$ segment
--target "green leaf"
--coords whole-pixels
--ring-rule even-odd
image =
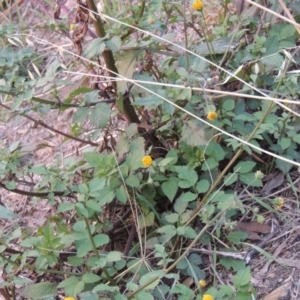
[[[131,138],[138,133],[138,125],[136,123],[132,123],[127,127],[125,128],[125,132],[128,137]]]
[[[74,290],[74,295],[76,295],[80,293],[82,290],[83,292],[84,286],[84,282],[80,281],[75,285]]]
[[[202,263],[202,259],[200,255],[196,253],[192,253],[189,257],[188,259],[190,263],[197,265],[201,265]]]
[[[106,103],[100,103],[96,105],[91,112],[90,116],[90,120],[95,127],[98,128],[105,128],[110,119],[112,111],[111,110],[110,106]]]
[[[5,185],[8,190],[12,190],[16,188],[16,182],[14,181],[8,181],[10,182],[6,182]]]
[[[234,293],[234,291],[230,286],[226,285],[220,285],[219,288],[223,295],[232,296]]]
[[[83,54],[86,58],[90,59],[101,54],[105,48],[105,46],[106,46],[104,42],[106,38],[96,38],[89,42],[87,47],[84,51]]]
[[[118,155],[118,157],[120,157],[124,156],[124,154],[128,152],[129,148],[129,139],[125,135],[121,135],[118,140],[115,148]]]
[[[24,292],[25,298],[29,299],[33,299],[33,300],[37,299],[41,299],[47,297],[47,296],[56,295],[57,291],[56,285],[49,282],[41,282],[43,283],[39,283],[26,286]]]
[[[179,217],[180,216],[176,213],[170,213],[166,215],[165,218],[167,222],[173,224],[171,223],[176,223],[178,221]]]
[[[254,167],[256,164],[255,162],[251,161],[243,161],[245,162],[241,162],[237,164],[234,168],[235,173],[236,172],[239,172],[241,174],[247,173],[251,171]]]
[[[98,201],[99,205],[103,206],[104,205],[109,203],[114,199],[115,195],[114,191],[109,188],[105,188],[100,191],[100,193],[101,193],[99,197],[98,196],[96,200]]]
[[[281,24],[282,26],[280,31],[280,35],[282,39],[286,39],[291,36],[295,34],[296,30],[294,26],[290,24]]]
[[[108,243],[109,241],[109,237],[105,234],[98,234],[93,237],[96,247],[99,247],[104,245]]]
[[[172,164],[173,165],[177,159],[174,157],[167,157],[163,159],[159,162],[159,167],[165,167],[170,164]]]
[[[188,202],[186,202],[182,201],[182,194],[176,201],[174,205],[174,208],[175,212],[176,212],[181,215],[181,214],[185,212],[188,205]]]
[[[85,152],[84,151],[83,156],[88,163],[91,167],[98,167],[102,165],[102,155],[100,153],[96,152]]]
[[[91,273],[85,273],[82,278],[82,281],[85,283],[93,283],[101,280],[101,277],[95,274]]]
[[[119,50],[121,46],[122,42],[120,37],[118,36],[114,36],[112,39],[105,42],[106,46],[111,50],[113,51],[111,52],[115,52]]]
[[[131,187],[136,188],[140,186],[140,182],[139,178],[135,175],[131,174],[133,175],[131,175],[127,178],[125,182],[126,182],[127,185]]]
[[[286,174],[292,169],[293,165],[293,164],[290,163],[277,158],[276,160],[276,164],[277,168],[283,172],[285,174]],[[294,160],[291,156],[287,155],[280,155],[283,157],[293,161]]]
[[[184,227],[184,231],[183,236],[187,238],[192,239],[196,238],[197,234],[195,230],[189,226],[185,226],[187,227]]]
[[[188,168],[190,167],[184,166],[176,166],[175,168],[178,174],[178,177],[183,180],[179,182],[178,185],[179,187],[184,188],[189,188],[195,185],[198,179],[198,176],[195,170]]]
[[[77,256],[79,257],[83,257],[92,250],[92,246],[90,241],[88,241],[90,240],[86,238],[84,239],[83,239],[76,241],[75,245],[76,245],[77,252]]]
[[[281,138],[279,142],[280,146],[281,146],[282,150],[284,150],[288,149],[291,145],[291,139],[289,138]]]
[[[262,187],[263,185],[262,180],[255,177],[255,173],[250,173],[246,174],[242,174],[239,176],[241,181],[247,185],[249,185],[253,187]]]
[[[138,96],[135,100],[135,105],[138,106],[144,106],[146,109],[151,110],[156,109],[161,105],[164,103],[162,99],[155,95],[148,95],[150,96],[139,98]]]
[[[162,276],[164,276],[164,272],[159,270],[155,271],[153,271],[146,274],[142,276],[139,282],[140,285],[144,285],[151,281],[152,281],[150,284],[145,286],[144,289],[147,290],[155,288],[159,283]],[[153,279],[158,278],[155,280]]]
[[[244,241],[248,236],[249,235],[245,232],[239,231],[233,231],[228,234],[227,239],[234,244],[239,245],[243,239]]]
[[[100,190],[104,188],[106,182],[106,178],[94,178],[90,181],[89,182],[89,194],[91,195],[92,192],[95,192]]]
[[[116,197],[121,203],[126,204],[127,202],[127,196],[129,195],[127,195],[125,187],[123,185],[119,187],[116,191]]]
[[[82,183],[78,185],[77,188],[78,193],[83,194],[88,194],[89,190],[87,184],[83,183]]]
[[[98,300],[99,298],[97,294],[95,293],[93,293],[90,291],[86,292],[84,292],[79,295],[80,296],[80,300]]]
[[[179,199],[177,200],[184,203],[188,203],[193,201],[197,198],[197,194],[190,192],[185,192],[187,193],[182,193]]]
[[[202,164],[201,170],[206,171],[210,171],[214,169],[219,166],[219,164],[217,160],[213,157],[210,157],[205,160],[205,163]]]
[[[207,145],[207,141],[205,138],[204,129],[202,124],[198,121],[193,119],[194,120],[187,121],[182,127],[182,134],[181,132],[182,138],[180,139],[188,144],[188,145],[192,146],[196,146]]]
[[[0,219],[16,219],[20,217],[9,210],[4,206],[0,205]]]
[[[236,289],[238,289],[242,286],[246,285],[246,284],[250,283],[251,275],[250,268],[249,266],[239,271],[233,278],[233,283]]]
[[[74,207],[74,203],[62,202],[64,203],[60,203],[57,210],[57,213],[68,211],[73,210],[75,206]]]
[[[300,144],[300,134],[297,134],[292,136],[293,141],[297,143],[298,144]]]
[[[109,262],[116,262],[121,260],[122,258],[122,253],[118,251],[111,251],[107,254],[106,258],[108,263]]]
[[[67,258],[69,264],[75,267],[81,266],[83,263],[83,258],[80,258],[76,256],[69,256],[68,259]]]
[[[132,142],[129,147],[129,153],[127,156],[126,160],[126,164],[131,170],[135,170],[141,167],[142,167],[142,159],[144,156],[145,151],[144,149],[145,145],[145,141],[142,137],[138,137],[140,138],[137,138],[133,141]]]
[[[180,299],[185,300],[192,299],[193,297],[194,292],[188,287],[186,285],[177,283],[171,290],[171,293],[176,293],[181,295],[185,297],[183,297],[177,298]]]
[[[235,107],[235,101],[232,99],[227,99],[227,101],[226,99],[222,105],[222,109],[226,110],[227,111],[232,111]]]
[[[138,218],[138,222],[141,229],[154,225],[154,220],[155,216],[153,212],[150,212],[146,215],[139,215]]]
[[[173,149],[172,149],[167,153],[166,158],[173,158],[174,160],[173,162],[172,160],[172,165],[174,165],[178,160],[178,155],[177,150]]]
[[[120,289],[116,286],[110,286],[106,284],[101,284],[97,285],[97,286],[93,288],[92,292],[94,293],[99,292],[112,292],[112,293],[120,291],[118,290]]]
[[[273,36],[273,37],[268,38],[265,43],[265,45],[266,51],[264,55],[268,57],[265,59],[270,59],[270,55],[275,53],[278,52],[279,47],[278,40],[277,36]]]
[[[37,166],[33,166],[31,169],[31,172],[38,175],[44,175],[48,174],[48,172],[45,166],[43,165],[35,165]]]
[[[246,264],[244,260],[236,259],[229,257],[223,257],[220,259],[220,263],[228,270],[230,270],[231,267],[234,271],[238,271],[245,268],[246,266]]]
[[[198,192],[199,193],[204,193],[208,191],[210,186],[209,181],[205,179],[201,180],[197,183],[196,188],[196,189]]]
[[[225,186],[229,186],[234,183],[238,180],[238,174],[236,173],[228,173],[224,178],[224,184]]]
[[[163,182],[162,186],[161,187],[163,192],[168,198],[172,203],[173,201],[178,189],[178,186],[177,182],[176,182],[170,178],[169,181]]]
[[[178,227],[177,226],[176,232],[177,230],[177,235],[182,236],[184,234],[185,230],[186,229],[182,226]]]
[[[102,208],[101,207],[97,201],[93,199],[91,199],[87,201],[86,204],[87,208],[88,208],[94,211],[95,212],[101,213],[102,212]]]
[[[83,216],[87,218],[88,218],[92,215],[91,214],[88,210],[83,203],[79,202],[78,201],[75,205],[76,211]]]
[[[120,54],[122,59],[116,63],[116,66],[118,70],[120,75],[126,78],[131,79],[133,78],[133,76],[136,66],[136,61],[138,56],[140,52],[138,51],[125,51],[121,53]],[[117,81],[118,91],[123,93],[126,91],[127,87],[127,82],[125,81]]]
[[[169,239],[170,238],[176,235],[176,230],[175,226],[171,225],[166,225],[164,226],[163,226],[157,229],[158,234],[159,233],[162,233],[166,235]]]
[[[221,210],[223,210],[236,207],[237,206],[235,196],[232,194],[225,194],[222,198],[217,201],[217,208]]]

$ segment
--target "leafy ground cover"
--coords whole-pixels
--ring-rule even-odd
[[[299,271],[298,256],[298,178],[300,134],[298,104],[299,28],[297,24],[299,3],[271,1],[262,6],[249,0],[235,3],[207,3],[200,1],[107,1],[50,1],[4,3],[1,14],[0,41],[1,146],[0,151],[1,224],[0,261],[2,272],[0,291],[3,299],[198,299],[209,300],[278,299],[284,295],[297,300]]]

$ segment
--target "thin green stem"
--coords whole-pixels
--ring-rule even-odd
[[[211,60],[216,61],[215,53],[212,45],[209,41],[207,36],[206,33],[208,27],[206,22],[205,17],[203,13],[203,10],[201,10],[201,13],[204,25],[203,33],[205,40],[206,43],[211,57]]]
[[[100,255],[99,254],[96,246],[90,228],[87,218],[84,217],[84,219],[86,226],[90,242],[91,242],[95,255],[98,260],[100,259]],[[104,266],[102,269],[107,279],[110,283],[111,284],[116,285],[115,281],[109,274],[106,268]]]
[[[187,31],[186,14],[186,10],[185,3],[186,3],[184,0],[183,5],[183,16],[184,32],[185,44],[185,48],[188,49],[188,42]],[[189,53],[187,52],[185,52],[186,60],[186,65],[187,65],[186,69],[188,70],[190,65],[189,60]]]

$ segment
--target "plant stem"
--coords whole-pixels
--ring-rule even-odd
[[[87,218],[84,217],[84,219],[86,226],[90,242],[91,242],[96,258],[99,260],[100,258],[97,248],[95,244],[95,242],[92,235],[89,224]],[[109,274],[106,268],[104,266],[102,269],[107,279],[112,285],[116,285],[115,281]]]
[[[200,232],[192,242],[186,249],[183,253],[171,266],[164,270],[165,274],[168,274],[190,251],[209,227],[211,226],[213,222],[219,218],[228,208],[226,208],[220,212],[212,219],[206,224]],[[159,278],[161,277],[157,276],[155,277],[154,277],[144,284],[139,287],[138,289],[127,295],[127,299],[131,299],[132,297],[155,281],[161,279]]]
[[[184,0],[183,5],[183,16],[184,32],[185,44],[185,48],[188,49],[188,44],[187,31],[186,14],[186,10],[185,3],[186,3]],[[189,62],[189,53],[187,52],[185,52],[186,60],[186,70],[188,70],[190,65]]]

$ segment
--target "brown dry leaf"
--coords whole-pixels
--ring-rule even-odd
[[[282,258],[278,258],[278,261],[284,265],[287,266],[292,267],[296,267],[294,268],[300,269],[300,262],[299,260],[289,259]]]
[[[267,234],[271,232],[271,228],[270,226],[266,224],[262,224],[257,222],[238,222],[236,229],[236,230],[245,231],[249,232],[248,231],[260,233]]]
[[[188,277],[184,280],[183,284],[188,287],[191,287],[194,283],[194,279],[192,277]]]
[[[262,190],[263,194],[266,195],[270,194],[271,190],[272,190],[280,186],[284,181],[284,174],[280,171],[274,171],[263,178],[263,181],[267,181]]]
[[[289,297],[289,291],[291,287],[291,283],[289,282],[287,282],[273,291],[271,293],[264,297],[265,300],[276,300],[287,299],[291,299],[286,297]]]
[[[261,240],[261,239],[257,233],[260,233],[267,234],[271,232],[271,228],[270,226],[266,224],[262,224],[257,222],[238,222],[238,223],[235,229],[236,230],[242,231],[247,233],[248,235],[248,239],[251,240]]]

